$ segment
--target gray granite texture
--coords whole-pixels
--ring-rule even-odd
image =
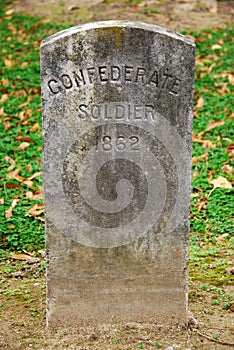
[[[58,33],[44,40],[41,46],[41,69],[42,85],[46,228],[47,270],[47,321],[49,327],[75,327],[81,324],[134,321],[168,323],[185,323],[187,316],[187,272],[191,167],[191,137],[193,113],[193,88],[195,44],[190,39],[162,28],[141,23],[109,21],[89,24],[72,28]]]

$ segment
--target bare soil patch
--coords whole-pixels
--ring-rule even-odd
[[[14,7],[17,12],[21,13],[34,15],[50,19],[51,21],[64,22],[70,22],[74,25],[78,25],[87,22],[106,20],[127,20],[140,21],[166,27],[176,31],[187,30],[195,30],[211,28],[219,28],[229,24],[233,23],[234,9],[234,1],[227,1],[223,2],[214,0],[150,0],[143,1],[131,0],[82,0],[78,1],[74,0],[69,0],[65,1],[59,0],[19,0],[14,2]]]
[[[6,260],[1,269],[2,282],[0,292],[1,297],[0,334],[0,349],[7,350],[14,350],[37,349],[43,350],[62,349],[89,350],[93,349],[104,350],[162,349],[179,350],[199,349],[221,350],[233,348],[234,329],[233,310],[230,308],[226,309],[219,305],[214,305],[214,296],[210,291],[202,290],[198,282],[190,283],[190,300],[189,304],[190,314],[189,326],[166,328],[157,323],[149,324],[134,322],[126,324],[100,325],[93,327],[82,327],[71,330],[60,329],[53,332],[46,330],[46,318],[45,311],[46,297],[44,263],[43,258],[38,262],[21,262]],[[223,296],[231,294],[231,286],[222,287]]]

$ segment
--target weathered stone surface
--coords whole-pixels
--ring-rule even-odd
[[[167,323],[185,322],[187,315],[187,271],[191,158],[191,137],[193,110],[194,43],[190,39],[159,27],[138,23],[109,21],[74,27],[56,34],[43,41],[41,48],[41,58],[45,186],[47,263],[47,318],[49,327],[75,327],[82,323],[139,321]]]

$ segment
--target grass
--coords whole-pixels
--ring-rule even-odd
[[[191,289],[190,297],[195,298],[206,291],[205,285],[214,296],[213,306],[222,305],[228,309],[231,302],[230,297],[223,292],[221,287],[233,283],[231,274],[225,273],[230,263],[234,243],[233,230],[233,190],[229,188],[233,180],[233,111],[233,91],[234,77],[232,71],[233,28],[213,31],[208,30],[200,33],[186,33],[195,39],[197,44],[195,91],[195,105],[193,159],[193,192],[191,200],[190,276],[190,286],[197,280],[203,287],[198,290]],[[0,63],[1,81],[0,115],[1,123],[0,134],[1,138],[0,145],[1,165],[0,186],[1,190],[0,203],[1,256],[5,262],[10,251],[34,251],[44,248],[43,186],[42,173],[42,146],[41,123],[40,78],[39,46],[42,39],[70,25],[56,24],[33,17],[14,14],[9,11],[1,0],[1,16],[0,25],[2,54]],[[6,266],[5,275],[11,274],[10,262]],[[221,176],[225,179],[220,183],[217,179]],[[20,294],[20,290],[9,293]]]

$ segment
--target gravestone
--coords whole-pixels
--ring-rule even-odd
[[[49,327],[75,327],[81,324],[140,321],[166,324],[185,323],[187,316],[187,274],[191,161],[191,136],[193,113],[193,88],[195,44],[189,38],[156,26],[122,21],[108,21],[77,26],[53,35],[42,42],[41,51],[45,192],[47,267],[47,320]]]

